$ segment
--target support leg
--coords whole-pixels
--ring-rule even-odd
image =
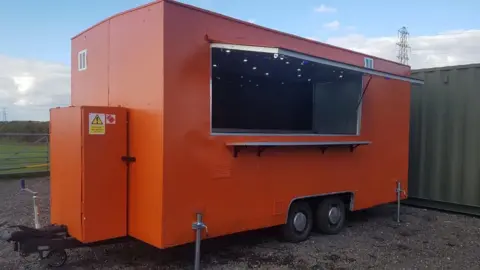
[[[33,199],[34,217],[34,221],[35,229],[40,229],[41,227],[39,220],[39,215],[37,201],[37,193],[34,193],[33,195]]]
[[[194,270],[200,270],[200,259],[201,251],[200,253],[202,234],[202,230],[205,229],[207,230],[207,226],[203,223],[203,218],[202,214],[198,213],[197,214],[197,220],[196,222],[192,224],[192,229],[196,230],[195,252]]]
[[[406,191],[402,189],[400,181],[397,181],[397,186],[396,190],[397,198],[397,223],[400,223],[401,203],[401,196],[402,192],[406,197]]]
[[[397,223],[400,223],[400,207],[401,207],[400,203],[400,199],[401,185],[400,181],[397,181],[397,191],[396,189],[397,197]]]
[[[40,229],[41,227],[39,220],[39,215],[37,201],[37,192],[35,192],[26,187],[26,184],[24,179],[21,179],[20,182],[21,187],[21,191],[25,191],[28,192],[33,195],[33,203],[34,217],[34,221],[35,229]]]

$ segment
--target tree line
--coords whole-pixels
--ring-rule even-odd
[[[10,121],[0,123],[0,141],[9,141],[34,142],[39,140],[40,136],[32,136],[27,134],[49,134],[49,122],[35,121]]]

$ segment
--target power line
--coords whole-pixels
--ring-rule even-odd
[[[409,58],[409,54],[411,49],[409,43],[409,33],[406,27],[403,27],[398,30],[398,42],[396,43],[398,51],[397,58],[400,63],[408,65]]]

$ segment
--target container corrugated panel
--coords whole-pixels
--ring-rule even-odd
[[[440,68],[416,70],[412,70],[412,76],[424,80],[425,84],[421,86],[412,86],[411,102],[410,150],[409,173],[409,197],[457,205],[461,207],[474,207],[480,215],[480,64],[457,66]]]

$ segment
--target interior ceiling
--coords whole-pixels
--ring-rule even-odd
[[[267,77],[280,82],[332,82],[346,80],[360,79],[362,75],[357,72],[342,69],[297,58],[269,53],[247,51],[219,48],[212,48],[212,78],[221,79],[222,76],[236,75],[242,78],[244,76],[249,78],[261,76]]]

